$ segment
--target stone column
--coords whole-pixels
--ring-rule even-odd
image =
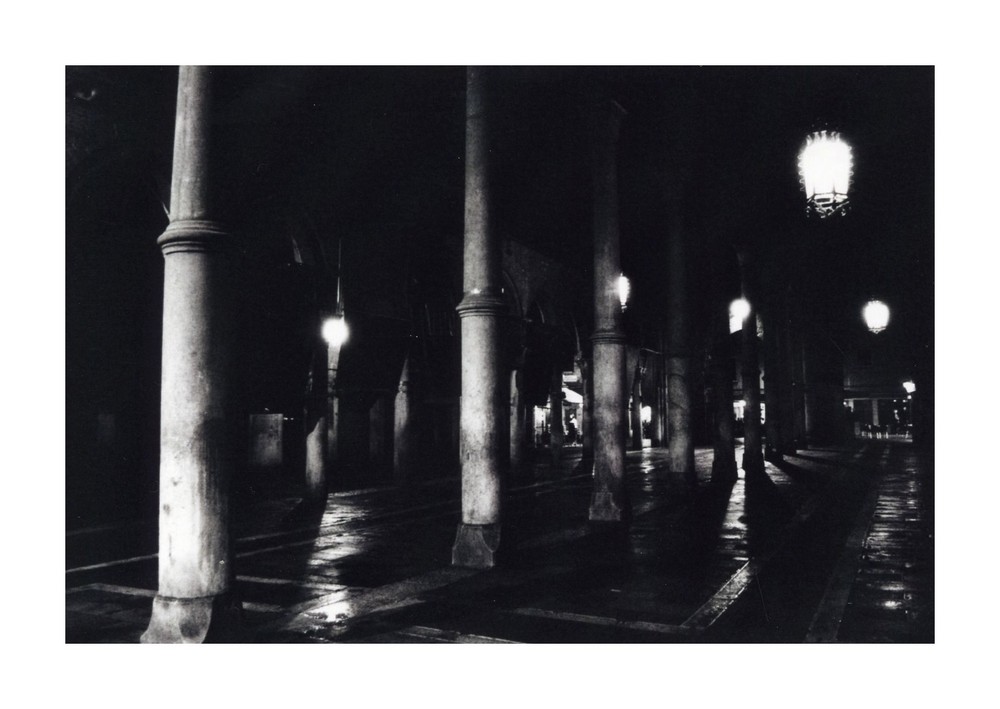
[[[341,344],[328,344],[326,349],[327,371],[326,383],[327,391],[326,401],[327,408],[325,417],[327,422],[326,445],[326,457],[328,468],[328,473],[332,471],[338,459],[339,453],[338,433],[339,429],[339,401],[337,383],[339,360],[341,349]]]
[[[520,388],[521,370],[517,369],[511,371],[510,378],[510,462],[511,470],[515,472],[521,469],[524,462],[526,447],[526,423],[525,408]]]
[[[460,453],[462,484],[462,519],[458,528],[452,554],[452,565],[488,569],[495,565],[500,539],[502,445],[506,445],[502,435],[501,418],[508,414],[500,379],[500,317],[506,306],[502,298],[499,243],[492,229],[490,210],[488,105],[483,69],[471,67],[467,70],[466,114],[465,215],[463,299],[457,308],[461,319],[462,392],[460,410]]]
[[[800,334],[795,343],[795,356],[796,414],[795,422],[796,426],[797,444],[799,448],[808,448],[808,442],[810,427],[810,406],[807,373],[807,363],[806,340],[805,335]]]
[[[665,371],[662,355],[658,352],[655,356],[650,358],[652,368],[651,377],[653,384],[653,399],[651,403],[651,446],[660,447],[665,445],[667,441],[666,428],[666,388],[664,379]],[[662,335],[659,344],[661,352],[663,347]]]
[[[390,425],[394,424],[394,415],[388,410],[395,397],[391,391],[379,393],[369,410],[369,457],[370,465],[374,473],[374,479],[381,482],[392,476],[393,455],[389,448],[391,440]]]
[[[581,439],[582,449],[581,465],[589,465],[593,458],[593,393],[592,370],[591,365],[582,352],[577,352],[577,368],[580,374],[582,395],[581,414],[579,425],[579,434]]]
[[[235,317],[228,304],[234,299],[228,256],[230,237],[223,225],[213,219],[217,215],[210,175],[211,149],[211,71],[204,67],[180,67],[172,179],[170,224],[158,241],[164,255],[164,289],[162,350],[158,588],[149,625],[141,642],[199,642],[230,639],[239,626],[240,603],[235,599],[229,521],[229,485],[236,457],[237,422],[230,405],[233,334],[229,330]]]
[[[693,408],[691,389],[691,366],[692,352],[688,313],[688,296],[686,250],[679,200],[673,199],[670,206],[668,243],[669,247],[668,314],[667,373],[669,458],[671,471],[682,474],[689,485],[694,485],[697,481],[694,459],[694,443],[692,426]]]
[[[738,471],[735,457],[735,425],[733,403],[733,389],[734,363],[730,345],[728,324],[724,304],[719,304],[712,322],[713,328],[713,345],[709,365],[709,371],[714,411],[712,481],[718,483],[732,483],[738,479]]]
[[[638,353],[635,365],[630,374],[632,378],[630,415],[631,421],[632,436],[631,445],[633,449],[641,450],[643,445],[641,413],[642,405],[642,389],[641,384],[642,380],[641,369],[641,353]]]
[[[411,360],[408,355],[404,362],[395,399],[394,408],[393,457],[393,478],[396,485],[404,485],[413,478],[416,456],[416,442],[415,421],[413,415],[414,404],[413,387],[411,379]]]
[[[624,482],[626,431],[626,402],[625,343],[617,282],[621,273],[618,216],[618,189],[616,147],[623,108],[610,100],[598,108],[594,157],[594,270],[595,326],[593,336],[593,405],[594,485],[589,513],[590,521],[611,522],[621,521],[626,504]]]
[[[782,380],[780,424],[781,428],[782,452],[789,455],[794,455],[797,451],[796,414],[796,397],[794,351],[791,326],[790,307],[786,299],[782,313],[782,321],[778,327],[779,349],[779,362],[781,370]]]
[[[778,329],[774,315],[774,310],[770,308],[763,323],[765,400],[766,404],[765,439],[765,460],[781,463],[783,446],[781,423],[781,398],[783,394],[783,385],[781,378],[779,359]]]
[[[744,418],[744,453],[742,466],[748,477],[765,474],[761,432],[760,387],[760,375],[757,334],[757,306],[755,290],[752,286],[753,278],[749,261],[745,254],[740,253],[740,267],[743,284],[743,296],[750,305],[750,311],[743,323],[742,334],[742,374],[744,398],[746,404]]]
[[[561,459],[562,450],[565,442],[565,429],[563,415],[562,371],[558,365],[553,365],[550,383],[550,453],[553,467],[557,467]]]
[[[328,431],[327,356],[325,342],[320,347],[321,361],[313,363],[309,393],[309,401],[305,412],[306,434],[305,477],[307,498],[314,500],[325,499],[327,494],[327,460],[326,456]]]

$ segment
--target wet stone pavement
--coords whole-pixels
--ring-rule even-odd
[[[324,505],[310,507],[290,493],[237,500],[234,522],[237,589],[244,604],[244,640],[259,643],[344,642],[378,643],[775,642],[934,642],[933,472],[929,458],[908,441],[864,440],[843,447],[806,449],[766,467],[766,477],[721,485],[710,483],[711,449],[697,450],[698,486],[691,490],[668,468],[663,448],[629,452],[626,472],[632,518],[627,526],[590,524],[587,519],[592,477],[580,467],[579,453],[568,452],[559,466],[541,462],[507,488],[501,564],[488,572],[451,567],[451,547],[459,517],[459,480],[448,479],[401,489],[381,488],[331,494]],[[69,531],[67,535],[66,642],[136,642],[146,627],[156,586],[156,520]]]

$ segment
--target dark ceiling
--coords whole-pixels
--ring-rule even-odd
[[[643,316],[654,317],[664,308],[666,193],[679,189],[684,228],[692,238],[695,292],[708,287],[704,260],[723,259],[730,289],[736,289],[734,247],[747,247],[757,255],[765,282],[791,282],[805,306],[832,329],[855,325],[846,315],[871,296],[889,301],[910,343],[930,343],[933,335],[934,68],[928,67],[572,67],[495,67],[492,72],[496,226],[500,233],[587,275],[591,261],[590,111],[595,101],[615,99],[625,110],[619,147],[622,259]],[[227,207],[222,216],[257,244],[288,231],[310,231],[330,262],[339,247],[398,274],[459,282],[463,215],[464,67],[217,67],[217,120],[220,136],[215,163]],[[144,201],[167,204],[177,70],[172,67],[67,67],[67,167],[68,219],[103,203],[107,219]],[[851,144],[856,161],[848,216],[829,220],[807,219],[795,161],[807,133],[819,129],[839,130]],[[141,206],[150,235],[136,234],[132,249],[156,261],[155,237],[165,223],[164,206]],[[68,272],[78,267],[77,251],[69,245]]]

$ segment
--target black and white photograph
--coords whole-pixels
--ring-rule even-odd
[[[394,3],[218,7],[184,0],[154,10],[111,1],[53,12],[59,23],[16,9],[9,76],[6,269],[9,474],[7,598],[15,703],[294,706],[323,702],[454,707],[662,705],[977,706],[988,696],[993,502],[999,493],[992,460],[995,249],[989,220],[996,160],[986,14],[853,1],[816,8],[779,0],[762,4]]]
[[[925,66],[66,66],[66,382],[66,642],[71,643],[928,643],[934,642],[934,67]]]

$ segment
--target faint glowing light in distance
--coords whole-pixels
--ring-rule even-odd
[[[730,324],[730,334],[734,333],[742,329],[743,323],[750,313],[751,308],[749,302],[742,298],[734,300],[729,306]]]

